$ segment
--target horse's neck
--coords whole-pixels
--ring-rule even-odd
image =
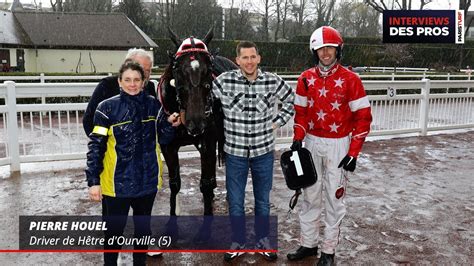
[[[170,85],[170,79],[162,79],[159,86],[160,88],[160,100],[163,107],[166,113],[171,113],[178,112],[177,108],[176,95],[176,88]]]

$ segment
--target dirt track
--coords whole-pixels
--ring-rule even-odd
[[[336,261],[338,265],[357,264],[406,264],[473,265],[474,229],[474,204],[472,200],[474,188],[474,131],[466,133],[394,139],[366,142],[355,173],[351,176],[346,201],[349,210],[342,224],[341,241],[336,254]],[[44,171],[44,166],[28,171],[20,177],[13,177],[0,180],[0,209],[2,213],[0,233],[0,249],[18,249],[18,215],[100,215],[100,205],[89,202],[82,167],[83,162],[76,162],[71,170],[58,170]],[[279,215],[279,265],[305,265],[317,262],[317,257],[309,258],[299,263],[289,263],[285,254],[297,247],[299,232],[296,213],[287,219],[288,201],[293,193],[286,188],[279,166],[276,161],[271,213]],[[102,254],[0,253],[0,260],[3,265],[60,264],[102,264]],[[182,162],[181,214],[198,215],[202,213],[201,198],[198,186],[199,162],[195,159],[187,159]],[[148,259],[149,265],[193,265],[197,264],[216,265],[223,264],[222,254],[169,253],[160,258]],[[227,215],[225,196],[223,169],[219,168],[218,173],[218,187],[216,192],[215,215]],[[165,190],[160,192],[154,208],[154,215],[165,215],[169,213],[168,200],[169,191],[165,184]],[[265,264],[265,260],[257,255],[247,254],[235,260],[234,264]],[[249,182],[246,203],[248,214],[253,212],[253,199]],[[124,263],[131,264],[131,256],[124,253]]]

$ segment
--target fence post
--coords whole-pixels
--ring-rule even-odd
[[[421,135],[426,137],[427,133],[428,124],[429,104],[430,84],[430,79],[423,79],[424,83],[425,83],[421,90],[421,95],[422,97],[420,101],[420,114],[419,125],[421,129]]]
[[[8,142],[10,162],[10,171],[12,174],[20,172],[19,144],[18,133],[17,114],[16,103],[16,99],[15,82],[11,81],[6,81],[3,83],[7,86],[6,102],[8,109],[8,119],[7,128]]]
[[[40,83],[45,83],[45,75],[44,73],[40,73]],[[41,102],[42,104],[46,104],[46,98],[43,94],[41,97]]]
[[[470,69],[468,69],[467,73],[468,71],[468,80],[472,80],[471,79],[472,70]],[[469,86],[466,91],[468,93],[469,93],[471,88]]]

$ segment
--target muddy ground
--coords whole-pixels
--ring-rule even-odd
[[[474,195],[474,131],[465,133],[391,139],[366,142],[356,172],[351,175],[346,200],[348,212],[342,223],[341,240],[336,253],[337,265],[390,265],[425,264],[446,265],[474,265],[474,204],[472,199]],[[0,182],[0,249],[18,249],[18,215],[97,215],[101,213],[99,205],[88,200],[85,178],[83,170],[84,161],[24,165],[22,175],[11,177],[4,173]],[[279,165],[276,160],[271,212],[279,217],[279,256],[276,265],[309,265],[317,262],[316,256],[297,263],[290,263],[286,258],[286,254],[298,246],[299,229],[296,212],[287,218],[288,203],[293,192],[286,188]],[[92,265],[102,264],[102,255],[95,253],[0,253],[1,265],[61,264]],[[180,198],[182,214],[197,215],[202,214],[201,195],[199,191],[199,160],[186,158],[182,163],[183,181]],[[169,253],[159,258],[148,258],[148,265],[224,265],[223,254]],[[225,196],[223,168],[219,168],[215,204],[215,215],[227,215]],[[169,191],[165,183],[165,189],[159,193],[153,211],[153,215],[165,215],[169,213],[168,199]],[[231,264],[268,264],[257,254],[244,254]],[[253,198],[250,182],[247,188],[246,213],[253,213]],[[131,264],[131,254],[122,254],[124,264]]]

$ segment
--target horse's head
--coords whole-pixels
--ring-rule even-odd
[[[172,65],[173,69],[174,87],[176,88],[177,98],[181,119],[183,124],[191,135],[197,135],[202,134],[207,126],[209,126],[212,109],[212,97],[211,93],[212,85],[212,60],[207,48],[208,44],[212,38],[213,32],[212,28],[202,41],[193,37],[188,38],[182,41],[169,29],[172,40],[177,47],[177,51],[174,56]]]

